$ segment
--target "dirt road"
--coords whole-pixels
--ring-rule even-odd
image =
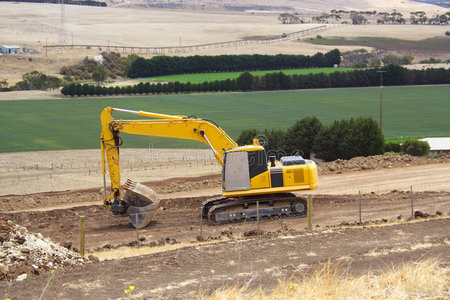
[[[300,276],[321,265],[331,258],[333,264],[338,263],[349,270],[349,274],[388,269],[393,265],[430,257],[438,257],[444,263],[448,263],[450,259],[449,240],[450,220],[446,218],[387,226],[330,229],[311,233],[281,233],[243,239],[239,237],[235,240],[201,246],[197,245],[180,249],[125,259],[93,262],[77,268],[57,271],[45,295],[48,299],[71,299],[75,298],[98,299],[126,297],[122,291],[132,285],[136,287],[133,295],[138,298],[165,299],[191,299],[198,295],[210,292],[210,290],[223,286],[248,284],[249,288],[261,287],[268,289],[277,284],[277,280],[293,276]],[[47,276],[38,276],[22,282],[0,283],[0,290],[11,299],[27,299],[38,298],[47,282]]]

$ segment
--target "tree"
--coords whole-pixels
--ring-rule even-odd
[[[4,80],[0,80],[0,91],[6,90],[8,87],[8,82],[5,78]]]
[[[148,61],[145,59],[141,57],[137,57],[131,62],[129,67],[128,69],[127,76],[130,78],[136,78],[150,76]]]
[[[306,117],[298,121],[287,130],[285,137],[285,149],[288,155],[293,155],[298,152],[306,158],[310,158],[310,153],[311,155],[313,145],[316,138],[323,126],[317,117]]]
[[[372,117],[364,118],[360,118],[345,120],[337,120],[332,124],[321,129],[316,138],[313,150],[317,157],[329,161],[340,159],[350,159],[357,156],[365,156],[381,154],[384,152],[384,138],[376,121]]]
[[[279,159],[280,157],[288,155],[284,142],[285,140],[285,131],[277,129],[273,129],[269,130],[266,129],[262,134],[258,135],[259,140],[265,142],[264,148],[265,148],[267,156],[275,155]]]
[[[53,76],[46,75],[38,71],[34,71],[26,73],[22,76],[24,81],[17,82],[16,87],[20,90],[45,90],[51,88],[57,88],[61,86],[62,82],[60,78]]]
[[[103,65],[98,65],[94,71],[93,70],[92,77],[93,79],[97,84],[98,85],[102,82],[106,80],[107,76],[107,71]]]
[[[367,20],[362,14],[354,12],[355,13],[351,13],[350,18],[351,16],[352,24],[357,25],[366,24]]]
[[[403,151],[407,154],[415,156],[423,156],[427,154],[429,152],[430,148],[428,142],[424,141],[411,140],[407,140],[403,143],[402,147]]]
[[[242,130],[237,140],[238,145],[248,145],[253,143],[253,140],[255,137],[256,139],[258,134],[256,129],[246,129]]]
[[[247,91],[251,89],[252,87],[253,79],[253,75],[252,75],[248,72],[244,72],[236,79],[238,89],[242,91]]]
[[[304,21],[302,20],[296,15],[291,14],[287,13],[283,13],[279,15],[278,20],[283,24],[293,24],[304,23]]]

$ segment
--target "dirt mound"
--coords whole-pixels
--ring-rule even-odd
[[[45,238],[39,233],[29,233],[27,229],[10,221],[0,218],[0,264],[1,280],[15,280],[20,281],[25,279],[31,275],[38,275],[43,272],[63,267],[82,264],[84,260],[71,251]]]
[[[385,155],[380,155],[365,157],[356,157],[349,160],[344,160],[340,159],[330,162],[319,163],[318,166],[319,175],[332,174],[337,174],[347,172],[365,170],[372,170],[390,168],[407,167],[417,165],[424,165],[442,163],[450,162],[450,155],[438,158],[417,157],[408,155],[395,155],[383,154]]]

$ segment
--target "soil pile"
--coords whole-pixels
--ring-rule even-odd
[[[32,275],[37,275],[43,272],[59,268],[82,264],[85,260],[79,257],[71,251],[45,238],[39,233],[35,234],[29,233],[27,229],[10,221],[0,218],[0,280],[14,280],[21,281]]]
[[[319,175],[330,174],[338,174],[344,172],[364,170],[373,170],[387,168],[394,168],[421,165],[444,163],[450,162],[450,155],[445,156],[438,158],[419,157],[407,155],[393,155],[385,154],[383,155],[378,155],[366,157],[356,157],[349,160],[344,160],[340,159],[330,162],[319,163],[318,166]]]

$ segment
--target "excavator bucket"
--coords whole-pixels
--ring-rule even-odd
[[[156,213],[158,208],[159,200],[157,195],[152,189],[137,182],[127,179],[124,188],[126,191],[123,200],[129,204],[127,212],[131,220],[132,225],[136,228],[142,228],[148,225],[151,221]]]

